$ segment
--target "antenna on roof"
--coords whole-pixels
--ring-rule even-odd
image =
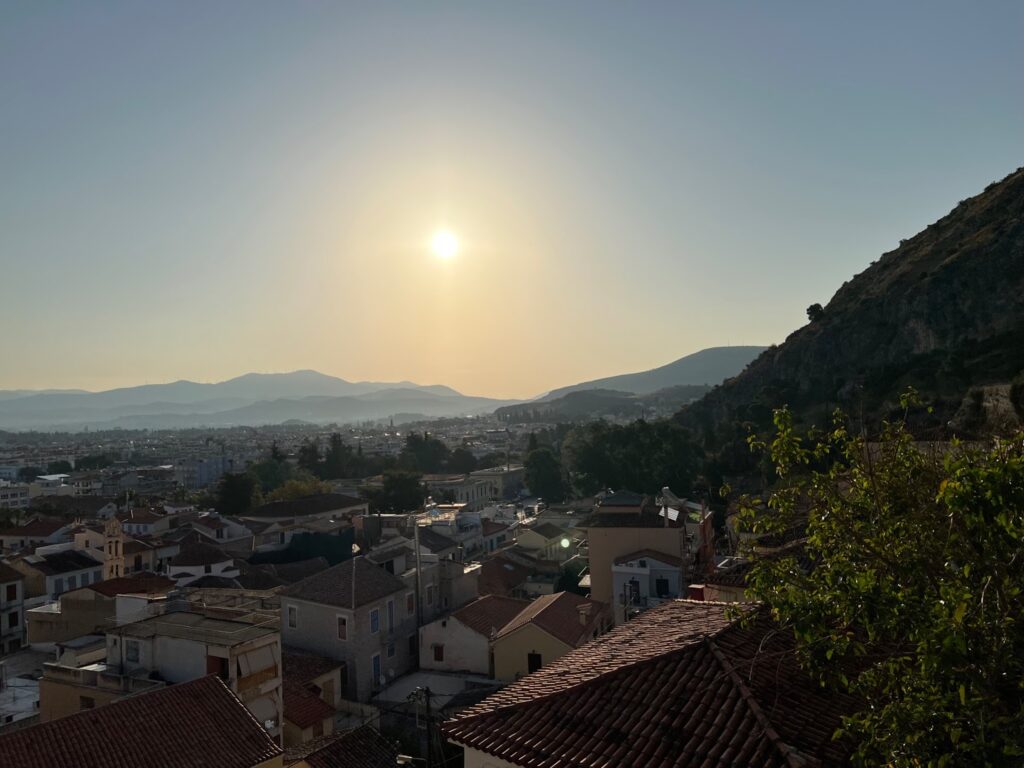
[[[356,607],[356,573],[355,562],[356,558],[354,556],[351,558],[352,564],[352,610],[354,611]]]

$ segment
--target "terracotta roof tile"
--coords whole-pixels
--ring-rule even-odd
[[[656,560],[669,565],[678,566],[682,566],[682,560],[678,557],[667,554],[651,549],[644,549],[623,556],[617,557],[614,562],[616,564],[622,564],[629,561],[644,558],[648,558]]]
[[[303,756],[310,768],[393,768],[397,763],[398,751],[395,745],[370,726],[363,726],[347,733],[323,738],[323,745]]]
[[[511,685],[447,722],[442,728],[447,738],[527,768],[579,765],[656,768],[676,766],[775,768],[848,765],[849,743],[831,740],[843,714],[853,711],[856,703],[851,697],[826,693],[799,669],[790,634],[778,632],[762,613],[745,625],[728,619],[726,604],[679,601],[667,602]]]
[[[170,765],[180,768],[251,768],[282,754],[282,750],[227,687],[214,675],[171,686],[0,736],[0,754],[4,768],[147,768]]]
[[[346,608],[359,607],[399,591],[406,591],[405,582],[363,557],[357,557],[334,566],[285,588],[280,594],[312,602]]]
[[[344,662],[312,654],[286,647],[282,651],[282,668],[284,678],[303,685],[327,673],[344,666]]]
[[[452,613],[452,617],[457,619],[468,628],[488,638],[495,634],[530,605],[530,601],[495,595],[485,595],[462,607]]]
[[[89,585],[79,589],[88,589],[108,597],[115,597],[119,594],[164,594],[175,588],[175,582],[166,577],[150,573],[141,573],[132,576],[115,578]]]
[[[482,520],[482,536],[491,536],[506,530],[510,527],[507,524],[498,523],[492,520]]]
[[[490,594],[506,596],[529,578],[531,571],[527,567],[500,556],[496,556],[486,561],[482,564],[478,580],[478,590],[480,595],[486,595]]]
[[[335,709],[324,701],[315,693],[302,684],[285,679],[282,685],[284,714],[284,718],[301,729],[309,728],[328,719],[332,719],[335,713]]]
[[[366,504],[366,500],[342,494],[317,494],[296,499],[271,502],[251,510],[241,515],[242,518],[255,517],[281,518],[288,517],[298,517],[334,511],[340,511]]]
[[[233,557],[217,547],[197,542],[183,546],[179,553],[172,558],[170,564],[177,567],[186,567],[212,565],[233,560]]]
[[[574,647],[590,638],[596,628],[606,620],[609,608],[604,604],[566,591],[539,597],[530,603],[517,615],[498,631],[497,637],[504,637],[528,624],[533,624],[564,643]],[[581,609],[587,609],[586,623],[581,622],[580,615]]]

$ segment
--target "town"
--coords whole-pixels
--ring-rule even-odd
[[[6,525],[0,531],[0,671],[0,748],[87,750],[82,715],[109,721],[126,744],[107,741],[101,749],[127,749],[145,728],[153,755],[247,742],[232,765],[341,765],[356,743],[383,766],[405,755],[440,761],[462,747],[468,765],[484,765],[479,733],[444,725],[462,712],[482,719],[488,700],[537,672],[568,668],[577,651],[601,643],[603,675],[611,667],[627,676],[658,644],[633,659],[624,651],[653,630],[643,615],[658,606],[671,607],[655,621],[681,658],[691,653],[705,627],[731,631],[724,604],[743,600],[743,558],[721,555],[707,502],[677,497],[668,487],[657,499],[621,488],[566,502],[531,496],[519,457],[526,435],[484,423],[438,424],[435,432],[475,457],[507,459],[469,472],[422,475],[423,499],[408,509],[374,509],[358,490],[381,484],[381,477],[338,479],[320,493],[267,502],[233,516],[199,501],[273,448],[295,469],[302,449],[321,436],[308,430],[242,430],[206,438],[185,434],[141,436],[48,435],[46,440],[4,446],[0,491]],[[345,435],[366,455],[401,454],[402,432],[390,427]],[[192,717],[226,708],[246,708],[251,715],[221,716],[204,724],[204,743],[193,742]],[[564,680],[559,694],[570,698],[585,678]],[[723,747],[740,733],[720,733]]]

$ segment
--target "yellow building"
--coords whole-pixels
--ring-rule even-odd
[[[498,631],[492,642],[494,677],[499,680],[515,680],[539,669],[606,631],[611,624],[608,606],[568,592],[563,592],[537,598],[507,624]]]
[[[594,513],[580,523],[579,528],[586,530],[590,577],[591,598],[610,605],[614,600],[613,566],[616,560],[628,554],[643,551],[659,553],[685,561],[687,553],[687,533],[685,525],[661,516],[656,509],[644,509],[642,497],[625,491],[609,496],[601,502]]]

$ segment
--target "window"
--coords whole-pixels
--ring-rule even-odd
[[[669,581],[665,578],[656,578],[655,582],[656,586],[656,593],[658,597],[669,597]]]
[[[54,580],[54,595],[61,595],[64,591],[64,582],[63,578],[59,577]]]
[[[542,664],[542,654],[532,652],[527,655],[528,668],[528,672],[531,673],[535,672],[541,668]]]
[[[220,539],[223,538],[224,534],[224,530],[222,528],[218,528],[216,531],[216,538]]]
[[[435,662],[444,662],[444,644],[435,644],[433,647],[433,657]]]
[[[127,662],[139,663],[140,651],[139,642],[132,640],[128,640],[125,644],[125,658]]]
[[[415,613],[415,596],[413,592],[409,592],[406,596],[406,606],[407,614],[411,616]]]
[[[395,624],[395,604],[393,598],[387,602],[387,628],[390,630],[394,628]]]
[[[77,585],[77,577],[73,575],[67,578],[68,590],[72,590],[76,589]]]
[[[209,574],[212,572],[212,565],[209,565],[209,564],[204,566],[204,573]]]
[[[291,605],[287,607],[287,626],[290,628],[297,628],[297,607]]]
[[[411,657],[415,658],[418,654],[418,634],[410,634],[408,637],[408,652]]]
[[[375,608],[370,610],[370,629],[373,634],[379,633],[380,629],[380,612],[378,608]]]
[[[312,728],[312,732],[314,737],[319,737],[323,736],[323,721],[319,721],[314,724]]]
[[[8,614],[8,628],[14,628],[19,626],[19,621],[20,619],[18,611],[13,611]]]
[[[337,634],[339,640],[347,640],[347,618],[343,616],[337,616]]]
[[[426,603],[429,607],[433,605],[434,597],[434,585],[430,584],[432,585],[427,585],[426,592]]]
[[[387,657],[392,658],[395,656],[396,650],[394,643],[389,643],[387,646]]]
[[[381,657],[378,652],[371,657],[372,677],[372,685],[376,687],[381,684],[381,676],[382,678],[381,669]]]
[[[9,602],[13,602],[17,600],[17,584],[8,584],[6,587],[6,600]]]
[[[95,708],[95,700],[91,697],[84,696],[80,696],[80,710],[87,710]]]

